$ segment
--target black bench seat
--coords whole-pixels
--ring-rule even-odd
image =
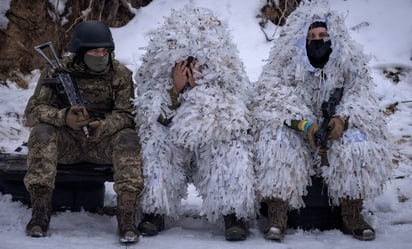
[[[63,164],[58,164],[57,169],[57,173],[55,183],[55,189],[53,195],[53,211],[65,211],[63,210],[79,211],[83,208],[88,211],[95,211],[103,207],[104,203],[105,186],[105,182],[113,182],[113,166],[110,164],[102,165],[85,162],[81,163],[67,165]],[[27,155],[21,154],[14,154],[0,153],[0,192],[4,194],[11,194],[14,201],[20,201],[24,204],[30,206],[30,197],[23,184],[23,180],[27,167]]]

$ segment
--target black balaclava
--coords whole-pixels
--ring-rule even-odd
[[[325,41],[325,39],[321,39],[317,40],[306,40],[306,49],[308,58],[312,66],[316,68],[322,68],[327,62],[332,51],[331,45],[331,41],[329,39]],[[315,22],[310,25],[309,30],[313,28],[322,27],[328,28],[324,22]]]

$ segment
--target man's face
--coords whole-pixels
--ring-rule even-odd
[[[91,71],[100,73],[104,71],[108,68],[110,57],[108,48],[93,48],[95,49],[88,50],[84,55],[83,61]]]
[[[317,27],[309,30],[307,34],[307,38],[305,38],[309,41],[314,40],[320,40],[325,38],[329,36],[329,35],[326,28],[324,27]]]
[[[329,59],[329,55],[330,55],[332,51],[331,44],[331,40],[329,39],[329,35],[325,27],[319,26],[321,27],[315,27],[308,30],[307,36],[306,49],[307,55],[309,59],[310,64],[316,68],[321,68],[327,63]]]

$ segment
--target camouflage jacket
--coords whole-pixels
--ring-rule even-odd
[[[133,105],[131,101],[134,97],[134,91],[132,79],[132,72],[115,60],[109,70],[105,73],[101,75],[95,75],[90,73],[86,70],[84,65],[72,64],[73,56],[62,59],[66,69],[73,77],[82,95],[85,102],[85,106],[91,118],[100,119],[105,120],[106,135],[111,135],[123,128],[134,128]],[[54,78],[53,72],[50,68],[46,68],[42,73],[38,82],[34,93],[29,100],[25,110],[26,126],[32,127],[39,123],[47,123],[58,127],[66,125],[65,120],[66,112],[69,107],[67,99],[59,83],[50,83],[46,79]]]

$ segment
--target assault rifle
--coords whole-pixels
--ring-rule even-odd
[[[321,166],[329,166],[329,163],[327,155],[328,143],[328,137],[330,130],[329,123],[335,114],[336,110],[336,107],[339,103],[342,97],[343,93],[343,87],[341,88],[336,88],[330,97],[328,101],[324,101],[321,106],[322,116],[323,120],[318,130],[315,134],[315,141],[317,149],[316,148],[315,156],[319,154],[321,158]],[[302,127],[298,127],[301,120],[291,120],[289,125],[285,119],[284,125],[289,128],[298,131],[302,131]]]
[[[45,59],[47,63],[54,71],[57,75],[58,84],[62,84],[65,93],[69,102],[70,106],[84,106],[85,104],[83,99],[77,87],[77,85],[73,78],[71,77],[70,73],[65,70],[59,59],[52,43],[50,41],[43,44],[34,47],[35,50]],[[46,48],[49,48],[53,56],[56,63],[55,63],[42,51]],[[83,126],[82,129],[84,133],[87,138],[89,137],[89,131],[87,126]]]
[[[316,143],[317,149],[317,153],[319,150],[323,152],[320,154],[321,158],[321,166],[329,166],[329,163],[326,151],[328,148],[327,144],[328,140],[327,138],[330,131],[329,124],[330,120],[334,117],[336,111],[336,107],[339,103],[342,98],[343,94],[343,87],[339,88],[336,88],[330,97],[328,101],[323,102],[321,106],[322,114],[323,119],[318,131],[315,134]]]

